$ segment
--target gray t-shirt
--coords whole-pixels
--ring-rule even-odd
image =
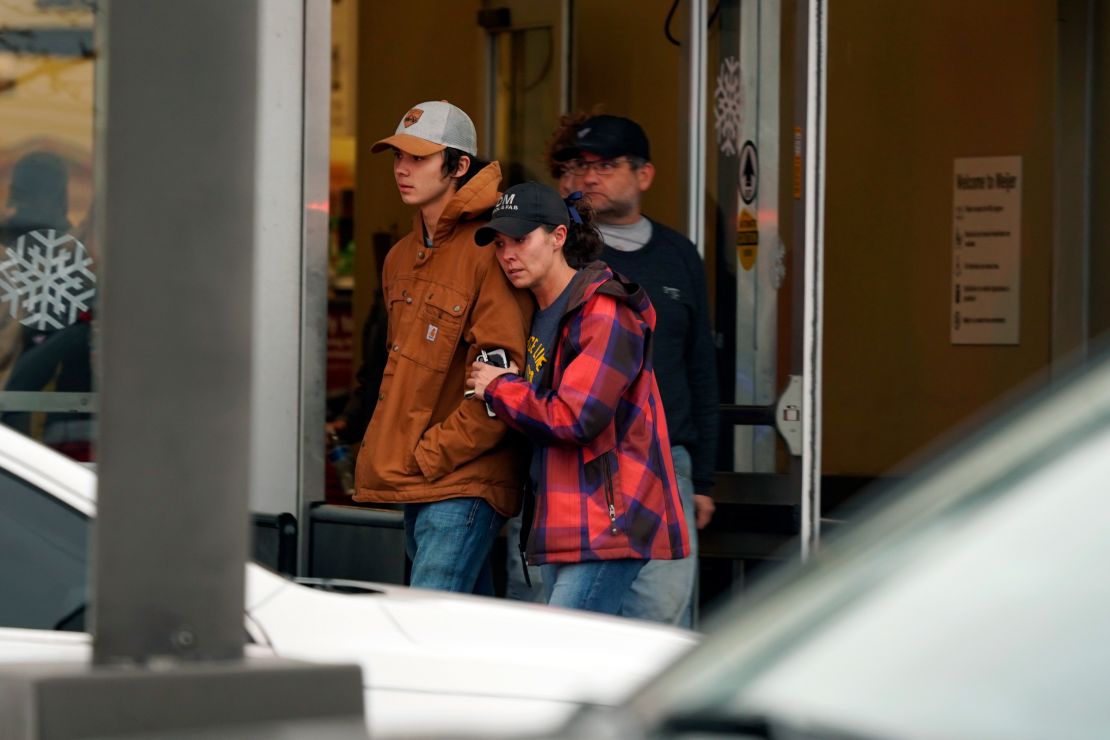
[[[627,252],[639,250],[651,239],[653,229],[651,221],[641,215],[639,220],[631,224],[598,224],[598,228],[606,245],[614,249]]]
[[[524,376],[535,389],[539,387],[540,380],[548,362],[553,359],[558,336],[559,322],[565,312],[569,300],[571,284],[568,283],[560,295],[546,308],[536,311],[533,315],[530,334],[527,345]]]

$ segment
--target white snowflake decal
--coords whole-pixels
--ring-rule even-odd
[[[22,324],[40,330],[60,329],[74,323],[82,312],[90,310],[96,290],[96,275],[89,269],[93,262],[83,244],[70,234],[53,230],[31,231],[19,237],[13,247],[4,249],[3,260],[0,264],[0,304],[6,303],[11,317],[18,317]]]
[[[718,147],[725,156],[736,156],[741,147],[740,134],[742,119],[742,92],[739,60],[734,57],[727,57],[722,62],[718,73],[715,94],[715,125]]]

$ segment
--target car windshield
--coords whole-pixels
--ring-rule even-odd
[[[1101,695],[1110,678],[1110,582],[1101,571],[1110,558],[1110,505],[1105,495],[1110,474],[1110,365],[1106,364],[1009,418],[907,488],[862,526],[828,547],[816,564],[777,579],[718,616],[707,642],[632,702],[633,710],[662,722],[665,714],[742,721],[758,718],[793,728],[826,728],[861,736],[1047,737],[1092,735],[1110,727],[1110,712]]]

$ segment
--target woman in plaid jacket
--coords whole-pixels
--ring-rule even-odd
[[[615,614],[638,571],[648,559],[676,559],[689,555],[686,527],[675,480],[666,423],[651,362],[655,312],[643,290],[593,259],[602,245],[596,231],[574,206],[568,207],[554,190],[534,182],[511,187],[494,208],[492,221],[476,233],[478,244],[494,243],[500,265],[514,286],[531,290],[537,302],[523,375],[514,364],[506,370],[475,362],[470,383],[498,417],[533,440],[532,481],[536,498],[534,522],[528,546],[529,562],[542,565],[544,582],[552,587],[549,603]]]

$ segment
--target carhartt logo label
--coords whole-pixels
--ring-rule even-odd
[[[493,211],[518,210],[518,206],[514,203],[516,193],[511,194],[502,194],[499,198]]]
[[[403,118],[403,125],[406,129],[419,121],[423,113],[423,109],[415,108],[409,111]]]
[[[432,342],[436,341],[438,334],[438,326],[431,324],[427,325],[426,337],[425,337],[427,341]]]

